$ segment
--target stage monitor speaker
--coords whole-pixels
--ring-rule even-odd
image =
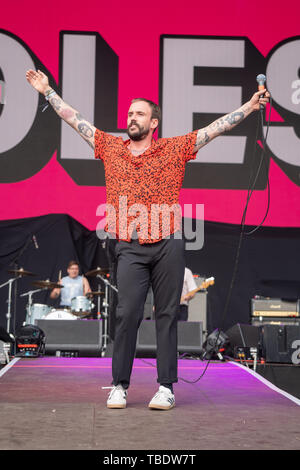
[[[288,325],[284,324],[278,325],[273,325],[267,324],[261,327],[262,341],[262,352],[266,362],[273,363],[286,363],[293,364],[293,355],[299,347],[297,343],[300,339],[300,325]]]
[[[239,347],[257,347],[260,341],[260,329],[256,326],[245,324],[237,323],[225,332],[229,339],[231,345]]]
[[[42,329],[45,334],[46,343],[45,344],[45,354],[56,354],[56,355],[81,357],[92,356],[96,357],[101,355],[102,345],[102,320],[79,320],[37,320],[36,323],[38,327]]]
[[[180,321],[178,324],[178,352],[181,353],[200,354],[202,347],[203,337],[202,322],[188,322]],[[151,355],[155,356],[157,347],[156,338],[155,321],[151,320],[143,320],[141,324],[138,332],[136,350],[136,355],[140,357],[144,355]]]
[[[247,324],[243,324],[237,323],[225,332],[229,339],[229,345],[226,350],[226,354],[233,357],[236,357],[236,351],[240,348],[245,351],[250,348],[257,348],[258,352],[260,349],[260,329],[259,327]]]

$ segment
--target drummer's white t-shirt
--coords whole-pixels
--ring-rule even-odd
[[[78,276],[75,278],[71,278],[68,276],[61,278],[61,282],[64,287],[61,290],[61,296],[60,305],[65,306],[71,306],[71,302],[72,298],[79,296],[83,296],[83,276]]]

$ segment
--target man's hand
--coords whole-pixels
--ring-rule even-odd
[[[31,69],[26,72],[26,78],[29,84],[34,88],[41,94],[45,94],[46,91],[50,89],[48,78],[44,73],[39,70],[37,72]]]
[[[264,90],[260,90],[253,94],[253,95],[249,102],[250,105],[254,111],[258,111],[260,108],[261,103],[264,107],[265,107],[268,102],[269,102],[270,94],[266,89],[262,89]],[[263,96],[261,99],[260,96],[263,95]]]

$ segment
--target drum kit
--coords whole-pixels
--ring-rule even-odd
[[[118,289],[108,281],[109,273],[108,269],[98,267],[84,275],[90,277],[95,277],[99,280],[98,285],[98,290],[82,296],[77,296],[71,299],[71,307],[54,308],[46,304],[33,303],[33,295],[44,290],[51,290],[57,288],[64,288],[60,283],[49,280],[43,280],[33,281],[32,285],[38,288],[21,294],[20,297],[28,297],[26,309],[26,319],[24,324],[35,324],[36,320],[42,319],[49,320],[67,320],[86,319],[92,315],[92,311],[95,306],[93,302],[94,298],[98,300],[98,314],[100,311],[101,297],[103,297],[101,317],[103,320],[103,351],[106,350],[108,338],[108,310],[109,306],[108,299],[109,287],[118,293]],[[7,331],[10,331],[11,308],[12,300],[12,285],[14,281],[26,276],[36,276],[35,274],[21,268],[7,271],[15,276],[0,286],[0,289],[7,285],[9,286],[8,299],[8,311],[6,316],[7,320]],[[105,286],[104,293],[101,289],[101,280]]]

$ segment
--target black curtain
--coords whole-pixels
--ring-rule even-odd
[[[68,215],[46,215],[46,216],[0,222],[0,281],[1,285],[14,276],[7,271],[22,268],[28,271],[34,273],[36,277],[24,276],[13,283],[12,294],[12,314],[10,332],[16,333],[25,320],[28,297],[19,297],[23,293],[37,289],[32,283],[34,280],[49,280],[57,282],[60,269],[63,276],[67,274],[66,270],[69,261],[74,260],[79,262],[81,274],[83,274],[98,267],[111,269],[111,280],[114,284],[114,248],[112,240],[109,245],[98,238],[95,232],[90,231]],[[7,324],[7,313],[8,285],[0,289],[0,325],[6,328]],[[33,302],[57,307],[60,301],[50,299],[50,291],[44,290],[33,295]],[[88,277],[92,290],[98,290],[98,279],[94,277]],[[110,293],[110,308],[116,303],[115,296]],[[103,282],[101,288],[102,292],[104,288]],[[33,241],[34,235],[37,245]]]

